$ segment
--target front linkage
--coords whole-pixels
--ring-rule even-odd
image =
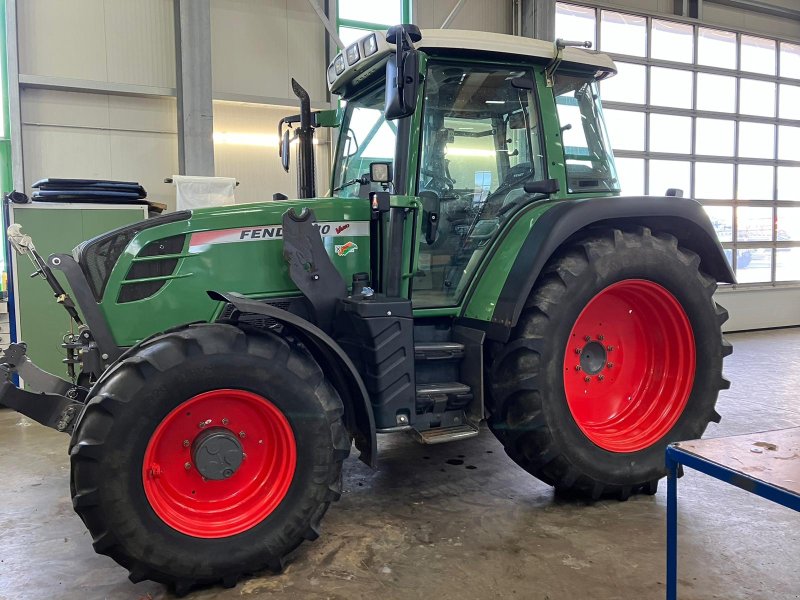
[[[8,238],[13,247],[19,254],[28,256],[36,269],[32,276],[42,276],[51,288],[58,303],[63,306],[78,327],[78,334],[69,337],[64,344],[67,353],[66,362],[73,381],[67,381],[36,366],[27,355],[27,346],[24,342],[10,344],[0,359],[0,403],[48,427],[71,434],[79,415],[84,407],[90,384],[101,374],[108,355],[100,349],[89,326],[82,321],[73,301],[55,277],[47,262],[38,254],[30,237],[22,233],[19,225],[12,225],[8,231]],[[15,375],[20,376],[31,391],[18,388],[14,380]],[[55,267],[63,263],[63,258],[51,256],[50,260]],[[79,363],[84,367],[76,378],[74,366]]]

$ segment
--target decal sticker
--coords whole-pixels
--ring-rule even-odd
[[[204,251],[211,245],[244,242],[252,242],[276,240],[282,239],[282,225],[266,225],[260,226],[235,228],[219,230],[196,232],[190,236],[189,253],[196,253]],[[337,236],[347,229],[348,235],[359,236],[369,236],[369,223],[362,221],[357,222],[327,222],[315,223],[323,237],[330,237]]]
[[[349,254],[358,250],[358,246],[352,241],[349,241],[344,244],[340,245],[335,245],[335,251],[338,256],[345,256]]]

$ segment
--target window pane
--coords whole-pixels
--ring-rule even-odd
[[[740,122],[739,129],[739,147],[738,155],[741,157],[774,159],[775,145],[775,128],[773,125],[757,123]]]
[[[734,169],[732,164],[696,162],[695,167],[695,174],[694,183],[695,189],[693,197],[702,200],[722,200],[733,199],[733,177]]]
[[[779,207],[777,210],[777,242],[794,241],[800,241],[800,208],[792,207]]]
[[[779,117],[783,118],[800,120],[800,86],[786,85],[779,85]]]
[[[639,56],[645,56],[646,48],[646,18],[638,16],[608,11],[602,11],[601,20],[601,45],[604,52],[618,53]]]
[[[354,42],[367,34],[370,30],[352,28],[344,27],[339,27],[339,35],[346,48]]]
[[[733,156],[734,152],[735,122],[731,121],[716,119],[696,118],[696,130],[695,153],[701,155],[728,156]]]
[[[762,241],[771,241],[773,238],[773,209],[769,207],[749,207],[739,206],[737,209],[737,231],[736,235],[737,241],[747,242]]]
[[[394,25],[402,22],[401,9],[401,0],[339,0],[338,4],[339,18],[388,25]]]
[[[800,280],[800,248],[781,248],[776,251],[776,281],[791,281]]]
[[[733,208],[726,206],[704,206],[705,209],[719,238],[720,242],[733,242],[732,230],[733,226]]]
[[[692,92],[692,72],[656,67],[651,67],[650,105],[665,106],[681,108],[691,108]]]
[[[595,31],[595,9],[557,3],[556,7],[555,30],[557,37],[577,41],[592,41],[592,48],[596,48]]]
[[[680,188],[687,196],[690,189],[690,163],[680,161],[650,160],[649,167],[649,195],[663,196],[669,188]]]
[[[735,93],[736,79],[731,77],[702,73],[698,73],[697,80],[697,109],[702,110],[735,113]]]
[[[772,258],[772,250],[769,248],[757,248],[755,249],[741,249],[737,250],[737,264],[736,275],[738,283],[759,283],[771,281]]]
[[[738,169],[737,192],[737,199],[742,200],[772,200],[774,168],[770,166],[752,165],[739,165]]]
[[[745,79],[740,79],[740,113],[754,115],[773,117],[775,106],[775,83]]]
[[[651,56],[654,58],[691,63],[693,58],[693,51],[692,26],[674,22],[652,19],[652,39]]]
[[[736,69],[736,38],[735,33],[704,28],[700,27],[698,33],[698,64],[732,69]]]
[[[778,158],[782,160],[792,160],[796,161],[800,160],[800,127],[780,126],[778,129],[779,142],[778,153]]]
[[[775,42],[772,40],[751,36],[741,35],[741,70],[774,75],[775,73]]]
[[[800,167],[785,167],[781,166],[777,168],[777,200],[783,200],[800,201]]]
[[[626,196],[637,195],[644,195],[644,160],[631,158],[617,158],[615,160],[619,179],[621,186],[621,193]]]
[[[780,43],[781,50],[780,55],[780,75],[783,77],[788,77],[800,79],[800,45],[785,43]]]
[[[613,149],[616,150],[644,150],[645,113],[607,109],[603,111]]]
[[[603,101],[614,101],[641,104],[645,103],[645,67],[641,65],[636,65],[628,63],[617,62],[618,73],[614,76],[600,83],[601,94]]]
[[[671,115],[650,114],[650,141],[649,150],[655,152],[665,152],[689,154],[691,150],[691,118]]]

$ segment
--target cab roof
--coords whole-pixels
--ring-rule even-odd
[[[556,51],[554,43],[526,37],[475,31],[440,29],[426,29],[421,31],[422,39],[415,44],[416,48],[431,54],[479,58],[500,57],[541,59],[535,62],[545,63],[554,58]],[[330,92],[345,96],[351,89],[370,77],[383,67],[388,56],[395,51],[395,46],[386,42],[384,31],[375,31],[367,34],[349,46],[332,61],[328,68],[327,79]],[[562,66],[595,72],[595,78],[600,79],[616,73],[616,68],[612,60],[604,53],[567,46],[562,53]]]

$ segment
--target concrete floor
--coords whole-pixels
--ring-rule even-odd
[[[632,598],[655,599],[664,597],[665,484],[656,495],[591,504],[555,500],[552,490],[514,465],[488,430],[476,439],[426,448],[401,435],[381,438],[381,469],[373,472],[352,457],[346,463],[343,499],[326,514],[322,538],[302,546],[281,576],[266,575],[245,580],[234,589],[213,588],[194,592],[190,599],[272,598],[301,599],[407,598],[466,599],[509,598],[550,600]],[[162,586],[149,582],[133,585],[127,579],[127,572],[106,557],[95,555],[82,523],[73,512],[68,495],[68,465],[65,437],[2,409],[0,415],[0,599],[116,599],[151,600],[172,597]],[[680,599],[800,599],[800,515],[689,470],[679,486],[680,534]],[[706,436],[717,437],[800,425],[800,328],[732,335],[735,351],[725,370],[734,385],[720,397],[721,425],[710,425]]]

